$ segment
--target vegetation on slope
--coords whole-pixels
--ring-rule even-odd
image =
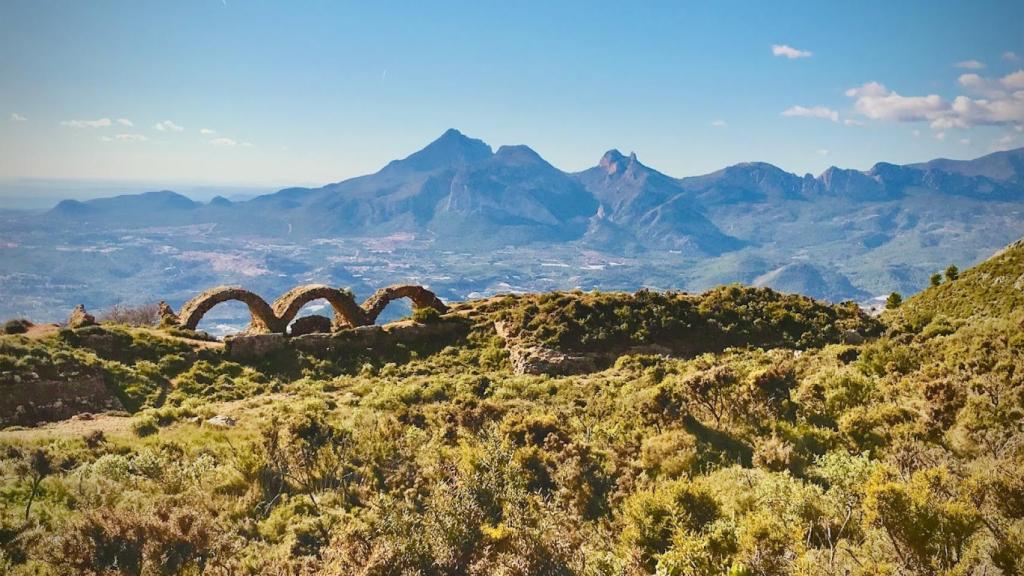
[[[714,289],[699,295],[641,290],[634,294],[618,293],[549,293],[507,297],[489,306],[497,319],[505,323],[513,335],[552,348],[587,352],[625,349],[652,344],[664,346],[680,345],[685,349],[700,351],[717,351],[731,346],[780,347],[803,349],[840,341],[846,331],[869,335],[879,333],[880,325],[863,313],[854,302],[831,305],[802,296],[781,294],[770,289],[731,285]]]
[[[852,320],[855,331],[870,321],[805,304],[778,312],[779,297],[725,288],[706,300],[643,294],[649,305],[618,313],[629,299],[620,295],[534,296],[490,303],[478,318],[502,317],[544,345],[615,348],[653,342],[713,317],[724,326],[741,326],[736,339],[716,340],[715,346],[756,343],[682,358],[627,354],[602,373],[565,377],[513,375],[494,336],[478,329],[467,341],[426,356],[413,351],[346,364],[303,358],[246,366],[169,351],[185,360],[168,379],[169,391],[159,405],[135,416],[138,432],[28,434],[15,431],[0,434],[0,563],[8,573],[243,574],[610,574],[735,575],[1016,574],[1024,571],[1024,447],[1021,424],[1024,413],[1024,311],[992,308],[985,314],[901,327],[859,344],[838,344],[833,336],[814,341],[807,328]],[[60,338],[30,345],[100,358],[106,351],[77,347]],[[136,333],[131,335],[125,367],[154,361]],[[203,420],[222,411],[239,419],[232,428],[212,427]],[[943,286],[953,295],[972,272]],[[261,383],[226,395],[240,381]]]
[[[957,275],[953,267],[954,280],[943,281],[936,276],[933,280],[933,286],[907,300],[889,320],[892,325],[913,330],[921,328],[940,316],[950,320],[967,320],[975,317],[990,316],[1004,317],[1016,310],[1024,309],[1024,238],[1011,245],[985,261],[962,274]]]

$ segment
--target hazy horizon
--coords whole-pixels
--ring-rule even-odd
[[[0,179],[0,209],[17,209],[38,210],[50,208],[62,200],[86,200],[126,194],[135,194],[153,191],[170,190],[197,201],[208,201],[218,196],[222,196],[234,201],[246,200],[259,195],[272,193],[287,187],[305,187],[314,188],[364,175],[356,174],[342,178],[315,182],[311,181],[299,182],[287,181],[267,182],[215,181],[209,180],[163,179],[39,178],[24,178]],[[938,159],[971,160],[976,156],[965,155],[958,157],[925,158],[913,159],[906,163],[925,162]],[[880,158],[865,166],[837,166],[841,168],[866,171],[877,162],[887,162]],[[701,174],[666,174],[671,177],[682,178],[706,175]],[[631,150],[619,150],[626,154],[635,153],[642,161],[646,161],[639,152]],[[412,151],[398,154],[394,159],[405,158]],[[797,171],[778,166],[787,172],[803,175]],[[760,162],[757,158],[741,162]],[[491,144],[492,150],[502,146]],[[382,166],[365,174],[375,173]],[[818,177],[820,172],[811,174]]]

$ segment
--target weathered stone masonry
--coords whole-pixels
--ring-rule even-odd
[[[378,290],[360,306],[349,291],[320,284],[311,284],[296,287],[283,294],[271,305],[257,294],[236,286],[221,286],[206,290],[184,304],[177,315],[178,325],[194,331],[204,315],[217,304],[233,300],[244,302],[250,310],[251,322],[246,332],[252,334],[285,333],[288,326],[305,304],[318,299],[326,299],[334,310],[334,329],[373,325],[379,315],[391,301],[402,298],[410,298],[414,308],[432,308],[444,314],[449,309],[433,292],[419,285],[394,285]]]

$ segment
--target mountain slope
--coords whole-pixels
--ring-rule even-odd
[[[723,233],[703,214],[699,206],[677,181],[640,163],[634,153],[627,158],[615,149],[604,154],[597,166],[577,174],[577,178],[601,204],[602,210],[598,217],[606,219],[620,229],[627,230],[636,238],[652,246],[715,255],[738,248],[743,243]]]
[[[952,319],[966,319],[974,317],[1006,317],[1024,310],[1024,237],[998,252],[988,259],[964,272],[954,281],[945,280],[941,285],[931,287],[909,299],[892,314],[894,320],[901,320],[913,326],[923,326],[939,315]]]
[[[833,270],[807,263],[801,262],[786,265],[761,275],[754,280],[753,285],[769,287],[784,293],[805,294],[814,294],[821,298],[832,301],[847,299],[863,300],[867,298],[870,294],[853,286],[848,278]]]

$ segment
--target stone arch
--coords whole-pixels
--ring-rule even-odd
[[[274,301],[272,306],[273,312],[280,324],[282,333],[295,317],[303,306],[312,301],[320,299],[328,300],[334,310],[334,323],[335,327],[348,326],[360,326],[372,323],[368,321],[364,312],[356,303],[350,292],[320,284],[312,284],[295,287]]]
[[[414,308],[432,308],[443,314],[448,311],[448,307],[431,291],[419,285],[393,285],[378,290],[361,305],[368,324],[374,324],[379,315],[391,301],[403,298],[409,298],[412,302]]]
[[[280,322],[272,309],[263,298],[256,294],[237,286],[220,286],[205,291],[185,303],[180,310],[178,316],[182,326],[191,330],[195,330],[203,316],[212,308],[218,304],[233,300],[240,301],[247,305],[250,311],[252,319],[247,332],[252,333],[267,333],[280,332]]]

